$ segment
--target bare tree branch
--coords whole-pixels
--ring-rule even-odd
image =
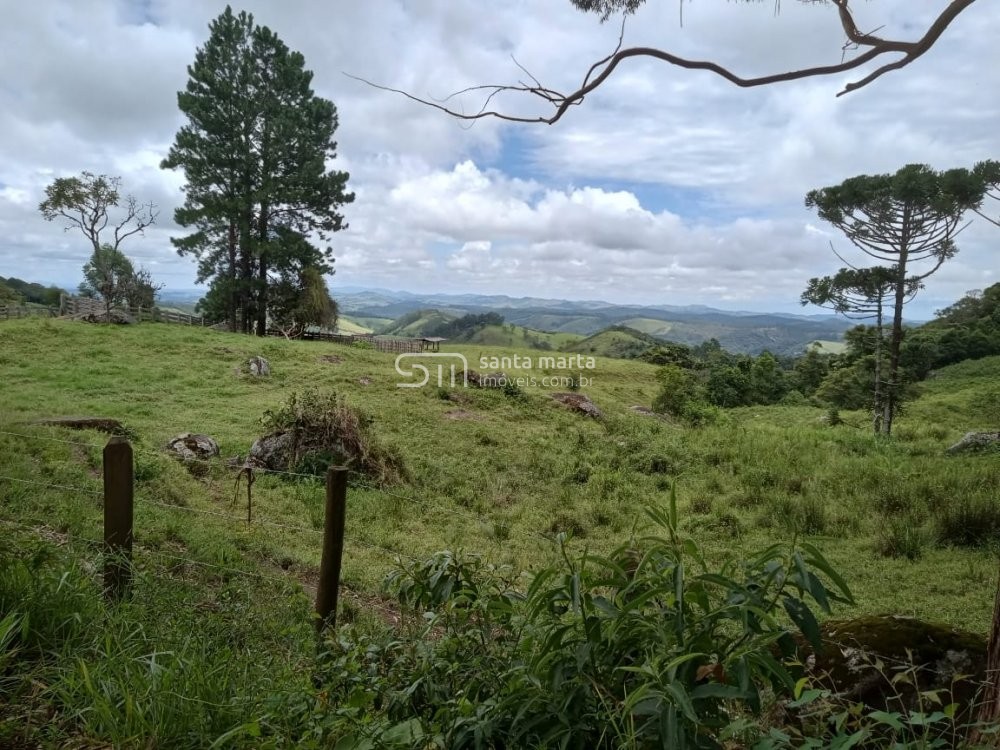
[[[652,58],[683,69],[709,71],[743,89],[851,71],[887,54],[900,54],[900,58],[881,66],[857,81],[846,84],[837,96],[855,91],[871,83],[886,73],[905,67],[926,53],[938,40],[956,18],[977,0],[952,0],[930,26],[924,35],[915,41],[890,40],[859,30],[846,0],[831,0],[837,9],[841,26],[848,39],[847,47],[866,50],[858,56],[838,63],[750,78],[744,78],[715,62],[687,59],[657,48],[645,47],[623,48],[624,24],[615,51],[589,67],[580,86],[572,92],[562,93],[544,86],[515,59],[515,64],[535,82],[531,86],[522,81],[515,85],[493,84],[468,87],[443,99],[425,98],[348,73],[343,75],[379,90],[394,93],[462,120],[473,121],[490,117],[512,122],[554,124],[562,118],[570,107],[582,103],[586,96],[603,84],[621,63],[632,58]],[[554,107],[554,113],[525,116],[509,114],[489,107],[495,97],[502,93],[525,94],[539,98]],[[482,108],[470,114],[447,106],[447,102],[459,95],[477,91],[488,92]]]

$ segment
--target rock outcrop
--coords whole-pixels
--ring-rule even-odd
[[[246,364],[249,374],[254,377],[268,377],[271,373],[271,369],[268,360],[260,356],[254,356],[249,359]]]
[[[577,412],[589,417],[600,419],[603,415],[601,411],[586,395],[578,393],[553,393],[552,398],[561,404]]]
[[[219,447],[216,441],[207,435],[184,432],[174,437],[167,444],[167,448],[176,456],[184,461],[205,460],[219,456]]]
[[[952,454],[993,450],[1000,450],[1000,431],[992,431],[988,432],[969,432],[965,434],[961,440],[948,448],[947,453]]]

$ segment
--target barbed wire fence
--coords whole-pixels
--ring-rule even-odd
[[[135,455],[160,461],[172,459],[167,453],[135,447],[125,438],[113,437],[104,445],[82,440],[71,440],[0,428],[0,436],[62,444],[102,453],[103,489],[32,478],[0,475],[0,482],[73,493],[99,499],[104,512],[104,539],[93,539],[56,531],[47,525],[30,526],[0,516],[0,524],[77,543],[101,550],[104,558],[104,591],[110,599],[120,598],[128,593],[135,548],[142,555],[224,573],[285,585],[292,583],[305,584],[292,576],[273,576],[259,571],[212,563],[133,544],[133,508],[153,507],[172,512],[222,520],[230,524],[312,535],[320,543],[322,552],[316,595],[317,626],[320,631],[336,626],[336,612],[341,585],[340,572],[346,545],[361,547],[395,566],[419,563],[419,559],[401,550],[388,547],[360,536],[346,533],[347,487],[397,500],[426,514],[441,514],[461,518],[482,528],[495,528],[498,519],[460,507],[436,505],[426,500],[378,486],[362,474],[339,467],[331,467],[324,478],[311,474],[244,465],[232,466],[237,484],[241,473],[250,472],[321,484],[325,487],[324,528],[277,521],[251,514],[248,494],[248,516],[161,502],[144,497],[135,503]],[[526,539],[552,546],[557,540],[554,536],[523,529],[518,533]],[[365,600],[364,605],[392,618],[399,613],[375,601]],[[188,458],[184,462],[220,466],[219,460]],[[358,592],[346,588],[348,595],[358,596]],[[502,540],[497,535],[495,540],[499,546]],[[209,483],[216,481],[208,474]]]

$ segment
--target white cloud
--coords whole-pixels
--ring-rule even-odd
[[[440,113],[342,76],[343,70],[421,95],[437,98],[472,84],[524,78],[511,55],[548,85],[571,90],[590,63],[614,48],[619,28],[575,11],[567,0],[485,6],[476,0],[390,0],[326,4],[247,0],[244,5],[306,57],[318,93],[337,102],[340,167],[349,170],[357,201],[344,209],[351,228],[333,239],[340,284],[375,284],[416,290],[485,291],[650,302],[724,302],[744,307],[793,309],[805,279],[839,266],[828,245],[842,240],[801,205],[805,192],[857,173],[889,171],[913,160],[944,168],[1000,156],[1000,100],[987,94],[1000,89],[1000,8],[984,1],[963,14],[933,50],[914,64],[846,97],[833,96],[851,75],[743,91],[706,72],[685,71],[652,61],[632,60],[554,127],[513,126],[486,120],[468,128]],[[54,0],[34,5],[1,0],[0,45],[5,51],[0,88],[0,273],[74,285],[88,251],[82,239],[42,220],[35,209],[52,177],[89,170],[122,174],[125,189],[162,207],[159,224],[126,248],[172,288],[191,286],[195,264],[177,256],[168,239],[182,231],[171,222],[183,179],[158,167],[181,121],[175,95],[217,9],[193,0]],[[685,2],[683,28],[676,22],[677,3],[651,0],[627,26],[625,43],[660,45],[692,58],[717,60],[741,74],[755,75],[839,60],[842,43],[833,6],[786,3],[775,18],[768,3]],[[996,229],[980,221],[961,237],[962,254],[933,277],[921,303],[927,311],[991,280]],[[947,1],[881,0],[856,7],[861,27],[911,39]],[[507,96],[496,104],[516,113],[546,112],[544,103]],[[482,99],[471,94],[453,101],[471,111]]]

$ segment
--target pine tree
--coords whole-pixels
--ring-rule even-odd
[[[174,213],[176,222],[195,231],[174,241],[180,255],[191,254],[199,260],[199,282],[210,281],[210,307],[215,315],[223,313],[233,329],[262,334],[266,331],[270,291],[285,270],[314,266],[328,273],[332,259],[330,248],[320,252],[305,239],[312,233],[325,240],[330,233],[347,227],[337,209],[355,198],[346,191],[348,173],[327,169],[327,162],[336,156],[337,112],[332,102],[316,96],[311,87],[312,76],[301,53],[291,51],[269,28],[255,25],[252,15],[227,8],[210,26],[210,37],[188,69],[189,80],[185,90],[178,95],[178,105],[189,121],[179,130],[163,168],[184,169],[187,179],[185,204]]]

